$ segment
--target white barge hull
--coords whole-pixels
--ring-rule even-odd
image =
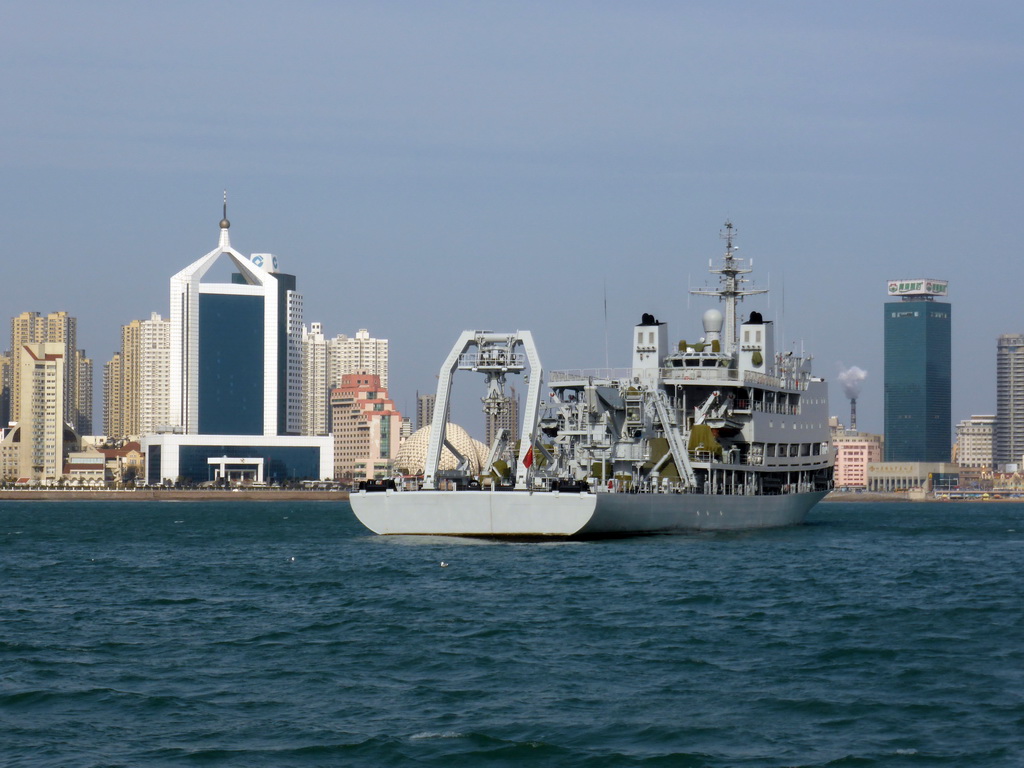
[[[375,533],[386,535],[451,535],[497,537],[592,537],[694,531],[743,530],[788,526],[802,523],[810,510],[827,492],[758,496],[679,494],[578,493],[508,491],[390,491],[352,494],[350,502],[358,521]]]

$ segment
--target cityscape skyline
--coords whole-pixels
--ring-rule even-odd
[[[339,346],[339,358],[334,364],[338,371],[343,370],[354,372],[374,373],[383,370],[383,382],[387,382],[389,339],[370,338],[367,328],[360,328],[351,338],[341,332],[332,339],[323,340]],[[858,387],[862,387],[864,379],[868,377],[868,373],[857,368],[851,369],[840,369],[834,377],[824,376],[829,382],[830,414],[843,421],[850,405],[848,386],[843,376],[855,370],[858,375]],[[108,412],[109,404],[106,398],[106,386],[102,382],[100,387],[95,387],[91,379],[84,383],[93,394],[92,402],[99,403],[99,408],[93,408],[97,415],[95,426],[105,425],[108,420]],[[294,395],[295,403],[295,415],[289,417],[295,425],[294,434],[318,434],[303,429],[303,417],[302,392]],[[1001,364],[1003,346],[1007,338],[1021,338],[1020,334],[1012,333],[1000,333],[996,338],[992,348],[993,368]],[[463,418],[471,432],[477,428],[473,416],[474,398],[470,397],[468,405],[464,402],[459,408],[453,403],[453,411]],[[295,329],[302,339],[311,331],[315,334],[322,336],[322,323],[316,322],[307,325],[300,319]],[[948,431],[950,435],[949,444],[951,451],[956,441],[954,425],[955,421],[971,418],[978,409],[974,409],[971,414],[952,418]],[[122,336],[132,327],[147,324],[143,319],[134,319],[120,328]],[[41,315],[35,310],[25,310],[20,316],[11,318],[12,329],[20,317],[35,316]],[[420,396],[418,390],[415,396],[415,405],[402,411],[407,414],[418,413]],[[302,363],[302,342],[301,339],[295,353],[298,357],[295,366],[300,370]],[[876,430],[861,428],[860,431],[866,433],[885,434],[883,409],[882,416],[883,426]],[[253,253],[251,258],[259,260],[263,257],[277,259],[273,254]],[[482,432],[486,433],[489,428],[488,416],[481,411],[483,419]],[[161,320],[160,312],[150,312],[150,323]],[[948,281],[939,281],[944,295],[948,290]],[[51,316],[69,316],[65,310],[56,310]],[[123,338],[121,350],[115,350],[113,363],[123,353]],[[889,288],[889,298],[892,298],[892,279],[885,281]],[[84,357],[82,349],[74,349],[73,353],[80,358]],[[248,262],[249,258],[231,249],[238,257]],[[941,305],[948,313],[950,305],[946,303]],[[86,358],[85,363],[91,369],[92,361]],[[354,362],[366,362],[365,366],[360,367]],[[996,389],[996,378],[993,376],[993,389]],[[994,391],[992,399],[994,403],[998,393]],[[890,304],[883,304],[887,314]],[[77,324],[77,318],[72,317],[71,322]],[[92,410],[88,416],[91,424]],[[129,431],[123,434],[137,434]],[[93,434],[101,434],[94,429]],[[212,256],[214,251],[206,256]]]
[[[852,364],[868,372],[858,402],[860,429],[882,432],[882,287],[889,278],[923,274],[948,280],[958,318],[953,327],[952,422],[996,410],[995,343],[1000,335],[1022,331],[1015,286],[1016,255],[1003,226],[1020,206],[1021,154],[1015,139],[1024,101],[1012,84],[1024,73],[1024,11],[1006,1],[929,13],[922,3],[820,7],[794,2],[717,6],[660,4],[469,9],[461,5],[284,9],[262,4],[242,8],[129,9],[100,2],[86,9],[66,2],[12,8],[4,52],[25,76],[8,85],[0,157],[6,180],[0,214],[9,251],[0,274],[9,291],[6,315],[60,309],[79,319],[79,346],[100,362],[118,350],[121,325],[168,311],[162,270],[204,250],[226,186],[240,250],[276,253],[305,278],[306,315],[335,330],[368,327],[391,342],[391,394],[403,414],[415,411],[415,392],[430,391],[445,351],[464,328],[530,329],[546,369],[628,364],[630,327],[647,311],[668,322],[672,338],[692,338],[709,303],[685,294],[704,283],[704,264],[721,253],[717,233],[726,217],[736,222],[742,255],[754,257],[757,284],[772,288],[771,298],[744,303],[778,322],[784,349],[800,344],[815,356],[815,372],[829,380],[833,414],[847,411],[835,377]],[[247,44],[273,43],[275,57],[230,57],[209,73],[192,53],[213,48],[227,28]],[[473,401],[473,418],[457,419],[476,433],[480,419]]]

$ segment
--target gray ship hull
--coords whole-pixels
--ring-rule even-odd
[[[783,495],[745,496],[685,494],[665,494],[451,491],[389,491],[353,494],[349,502],[361,523],[375,533],[386,535],[452,535],[494,537],[595,537],[695,531],[747,530],[802,524],[811,508],[826,495],[827,491]]]

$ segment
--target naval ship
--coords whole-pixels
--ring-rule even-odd
[[[356,517],[374,533],[492,537],[585,538],[693,531],[746,530],[799,524],[832,487],[833,452],[829,442],[827,382],[811,373],[811,357],[776,348],[775,324],[754,310],[743,321],[737,307],[744,298],[768,292],[749,285],[750,264],[738,257],[733,224],[726,222],[722,235],[726,245],[720,264],[708,263],[717,284],[690,293],[717,297],[721,307],[706,310],[698,338],[670,343],[667,325],[646,313],[633,330],[631,368],[552,371],[546,381],[531,332],[463,331],[441,368],[422,478],[394,478],[364,483],[349,499]],[[479,475],[470,473],[470,461],[446,439],[453,376],[459,371],[474,371],[486,377],[485,413],[504,404],[506,376],[522,375],[528,385],[520,440],[512,441],[504,430],[495,437]],[[455,455],[457,469],[440,470],[443,448]]]

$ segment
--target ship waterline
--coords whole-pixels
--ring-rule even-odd
[[[360,522],[375,533],[385,535],[458,535],[488,537],[564,537],[583,538],[719,530],[739,530],[790,526],[804,522],[808,513],[829,491],[763,496],[640,493],[439,491],[402,492],[390,490],[382,493],[364,493],[352,496],[352,505]]]

